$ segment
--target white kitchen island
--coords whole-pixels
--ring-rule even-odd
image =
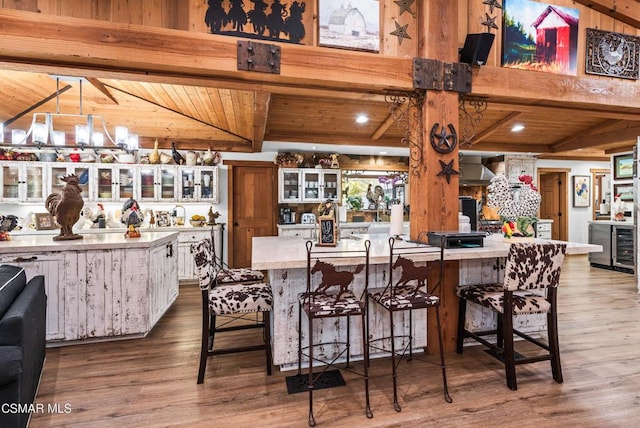
[[[273,362],[283,369],[291,369],[297,365],[298,319],[298,309],[297,296],[306,290],[306,258],[305,239],[298,237],[254,237],[252,244],[252,269],[267,270],[274,297],[272,344]],[[484,239],[484,246],[480,248],[450,249],[445,250],[445,260],[459,260],[459,280],[461,284],[493,282],[502,275],[504,269],[497,269],[497,261],[507,256],[509,245],[500,235],[492,235]],[[384,284],[388,276],[389,248],[387,234],[353,236],[349,239],[340,239],[337,248],[347,250],[362,249],[365,238],[371,240],[370,261],[370,287],[378,287]],[[319,342],[332,342],[338,336],[339,340],[346,340],[346,321],[332,319],[316,323],[314,334]],[[484,329],[495,322],[491,310],[469,304],[468,308],[467,327],[472,330]],[[388,336],[389,323],[387,312],[371,304],[370,333],[373,337]],[[427,345],[427,321],[424,311],[415,311],[414,316],[414,346],[418,352]],[[567,242],[567,255],[602,251],[602,246]],[[457,314],[457,300],[443,301],[442,318]],[[361,357],[363,348],[359,335],[353,334],[351,338],[355,360]],[[531,332],[539,330],[547,318],[541,315],[539,323],[529,321],[527,325],[517,325],[522,330]],[[353,286],[358,295],[363,289],[364,274],[357,275]],[[439,257],[439,248],[432,247],[432,252],[422,258],[426,261],[433,261]],[[397,322],[408,324],[408,314],[397,312]],[[306,342],[307,320],[303,315],[302,340]],[[336,351],[332,346],[326,346],[320,351],[330,356]],[[414,244],[399,240],[395,247]],[[356,262],[344,259],[345,269]],[[371,357],[381,356],[372,353]],[[360,328],[355,326],[354,332]]]
[[[35,275],[44,275],[47,298],[47,317],[46,336],[49,345],[78,343],[83,341],[141,337],[147,334],[176,299],[178,294],[178,232],[144,232],[140,238],[125,238],[123,233],[108,233],[84,234],[82,240],[54,241],[52,235],[34,235],[12,236],[12,240],[0,242],[0,263],[23,266],[29,279]]]

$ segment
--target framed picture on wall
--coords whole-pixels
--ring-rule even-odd
[[[589,207],[590,205],[591,194],[590,187],[590,176],[575,175],[577,176],[573,176],[573,207]]]
[[[633,154],[626,154],[613,157],[614,169],[614,179],[628,179],[633,178],[633,165],[634,163]]]
[[[614,184],[614,197],[618,195],[620,196],[620,200],[625,201],[633,201],[634,197],[633,192],[633,186],[632,182],[627,184]]]
[[[346,2],[339,0],[319,0],[319,42],[320,46],[334,47],[375,52],[379,52],[380,40],[379,30],[380,22],[379,2],[375,0],[353,0]]]

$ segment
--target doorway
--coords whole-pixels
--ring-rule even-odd
[[[550,219],[553,221],[552,226],[552,239],[568,241],[568,189],[567,185],[570,169],[546,168],[538,168],[538,176],[539,190],[542,198],[539,215],[541,219]]]
[[[269,162],[230,161],[224,163],[229,166],[228,183],[229,207],[229,257],[228,262],[231,267],[251,267],[252,243],[253,237],[266,236],[274,236],[276,228],[277,170],[275,165]]]

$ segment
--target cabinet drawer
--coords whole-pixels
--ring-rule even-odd
[[[203,239],[210,237],[211,233],[210,229],[206,229],[201,231],[200,230],[196,231],[181,231],[178,236],[178,243],[188,243],[197,242]]]
[[[537,226],[537,231],[540,232],[547,231],[551,231],[552,225],[551,223],[538,223]]]

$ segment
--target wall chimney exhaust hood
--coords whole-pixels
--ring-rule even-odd
[[[490,184],[490,180],[496,175],[484,165],[481,162],[479,157],[468,156],[460,160],[460,177],[459,182],[460,186],[486,186]]]

